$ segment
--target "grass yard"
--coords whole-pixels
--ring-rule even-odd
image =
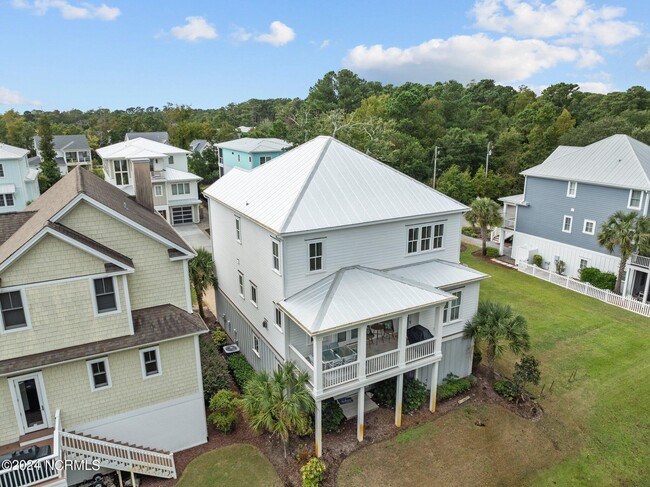
[[[342,486],[385,484],[390,485],[472,485],[650,485],[650,319],[617,308],[527,275],[473,258],[469,249],[461,255],[463,262],[492,276],[481,284],[481,298],[509,303],[528,319],[532,342],[532,352],[541,362],[546,392],[540,401],[545,411],[543,419],[536,423],[526,421],[497,406],[486,406],[484,411],[457,411],[428,424],[403,432],[396,439],[362,449],[345,460],[339,471],[338,484]],[[496,364],[499,371],[510,375],[515,359],[508,354]],[[486,427],[474,426],[473,415],[484,414]],[[568,381],[575,370],[575,380]],[[553,382],[552,394],[547,393]]]
[[[188,465],[176,486],[181,487],[210,486],[246,487],[279,487],[283,485],[270,461],[255,447],[251,445],[235,444],[208,452],[195,459]]]

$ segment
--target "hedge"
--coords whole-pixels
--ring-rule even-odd
[[[200,345],[201,365],[203,381],[204,399],[206,405],[209,404],[211,398],[219,391],[223,389],[230,389],[232,385],[232,380],[226,362],[209,334],[205,334],[200,337]]]
[[[239,388],[243,391],[244,387],[247,382],[256,372],[254,368],[249,364],[244,355],[238,353],[227,356],[228,367],[233,377]]]
[[[580,280],[583,282],[587,282],[598,288],[612,290],[615,288],[616,280],[616,275],[612,273],[605,273],[594,267],[586,267],[580,270]]]

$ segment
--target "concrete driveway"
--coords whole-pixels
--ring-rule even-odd
[[[187,242],[192,248],[196,249],[201,247],[212,253],[212,247],[210,237],[196,224],[176,225],[174,228]]]

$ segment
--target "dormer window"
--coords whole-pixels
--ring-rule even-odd
[[[570,181],[568,182],[567,191],[567,197],[575,198],[577,193],[577,182],[575,181]]]

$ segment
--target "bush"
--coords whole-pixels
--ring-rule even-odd
[[[345,416],[338,402],[333,399],[328,399],[322,403],[322,430],[328,433],[338,431],[340,424],[345,420]]]
[[[538,385],[541,379],[540,362],[531,355],[524,355],[519,362],[515,364],[515,371],[512,378],[520,392],[523,393],[528,384]]]
[[[470,226],[465,226],[461,229],[463,235],[471,237],[476,237],[477,235],[476,229],[474,227]]]
[[[589,283],[595,287],[602,289],[614,290],[616,281],[616,275],[612,273],[605,273],[594,267],[586,267],[580,270],[580,281]]]
[[[227,359],[228,367],[235,381],[241,390],[243,390],[246,383],[255,373],[253,367],[249,364],[244,355],[237,353],[228,356]]]
[[[473,370],[474,370],[478,367],[482,360],[482,353],[480,349],[476,346],[474,346],[473,354],[472,369]]]
[[[201,365],[203,381],[204,397],[205,405],[209,404],[210,400],[219,390],[231,388],[232,382],[227,363],[219,352],[210,336],[206,334],[201,336],[200,341],[200,345]]]
[[[452,373],[449,373],[443,380],[443,384],[439,386],[438,385],[437,396],[439,400],[445,400],[467,391],[471,388],[473,382],[471,376],[466,378],[460,378]]]
[[[426,387],[420,380],[406,378],[404,382],[402,402],[402,411],[406,413],[414,411],[422,407],[425,403],[428,395]],[[373,399],[386,407],[394,408],[396,399],[396,378],[390,378],[378,383],[373,391]]]
[[[209,406],[211,413],[208,418],[215,426],[220,431],[226,433],[231,431],[235,424],[237,417],[236,394],[229,390],[224,389],[221,390],[211,398]]]
[[[537,254],[533,256],[533,264],[541,268],[543,263],[543,258],[542,256]]]
[[[497,248],[491,247],[487,247],[486,250],[486,256],[491,258],[495,258],[500,256],[499,251]]]
[[[566,270],[566,264],[565,262],[561,260],[557,260],[555,263],[556,274],[563,275]]]
[[[517,386],[512,382],[506,379],[498,380],[494,385],[495,392],[505,398],[506,400],[511,401],[515,400],[519,395],[519,390]]]
[[[318,487],[323,480],[326,469],[325,463],[319,459],[314,457],[309,460],[300,470],[302,475],[303,487]]]
[[[218,329],[212,332],[212,338],[215,345],[219,350],[225,345],[226,345],[228,337],[227,336],[226,332],[220,329]]]

